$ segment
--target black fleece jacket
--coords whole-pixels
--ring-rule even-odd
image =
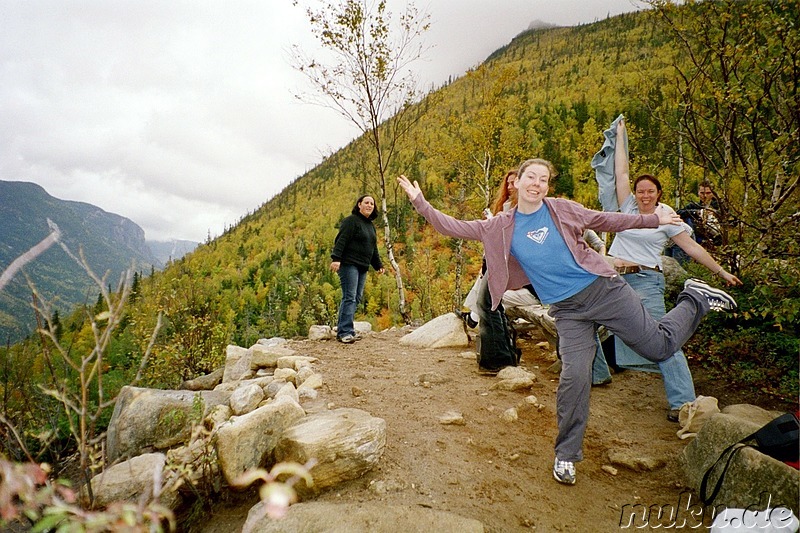
[[[339,231],[336,237],[331,255],[332,260],[347,264],[352,264],[367,270],[371,265],[376,271],[384,267],[378,254],[376,230],[372,222],[359,213],[346,217],[340,225]]]

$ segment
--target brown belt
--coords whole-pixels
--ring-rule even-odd
[[[650,267],[642,265],[637,265],[633,266],[616,266],[614,267],[617,272],[622,275],[629,274],[638,273],[641,271],[645,270],[661,272],[661,269],[658,267]]]

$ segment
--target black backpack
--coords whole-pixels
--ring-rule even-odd
[[[497,315],[495,319],[502,322],[505,335],[502,342],[493,344],[496,349],[492,350],[482,347],[479,335],[476,340],[477,361],[480,368],[488,370],[500,369],[507,366],[518,366],[521,356],[521,350],[517,346],[517,334],[513,326],[507,318],[501,304],[498,310],[488,311]]]
[[[704,474],[700,487],[700,497],[702,502],[707,505],[715,499],[720,489],[724,476],[733,457],[739,450],[749,445],[755,448],[766,455],[785,462],[797,462],[800,455],[800,423],[797,416],[792,413],[785,413],[765,425],[757,431],[726,448],[719,457]],[[727,453],[727,459],[710,496],[706,496],[706,490],[710,475],[722,461]],[[755,441],[754,445],[746,443]]]

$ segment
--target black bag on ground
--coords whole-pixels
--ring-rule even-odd
[[[489,312],[495,315],[489,319],[498,322],[503,324],[501,328],[505,333],[502,339],[493,339],[493,342],[483,345],[480,334],[476,339],[476,343],[477,361],[480,368],[486,370],[495,371],[507,366],[518,366],[521,356],[521,350],[516,346],[517,336],[516,331],[508,320],[501,304],[501,306],[496,310]]]
[[[787,413],[778,417],[764,426],[752,435],[757,444],[756,448],[763,453],[781,461],[796,462],[800,457],[800,423],[795,415],[791,413]]]
[[[517,366],[520,359],[521,352],[516,345],[516,333],[505,314],[502,303],[495,310],[491,309],[491,296],[485,277],[479,290],[477,305],[480,309],[480,320],[478,341],[476,347],[478,364],[481,369],[493,372],[507,366]]]
[[[757,431],[726,448],[704,474],[700,487],[700,499],[706,505],[710,504],[716,497],[720,489],[726,472],[734,455],[741,449],[747,446],[749,441],[755,441],[755,445],[750,445],[764,454],[784,462],[796,462],[800,455],[800,422],[794,413],[785,413],[766,424]],[[727,459],[711,494],[706,497],[706,490],[710,475],[723,460],[727,453]]]

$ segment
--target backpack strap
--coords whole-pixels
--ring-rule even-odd
[[[724,479],[725,474],[734,456],[741,449],[748,446],[744,443],[756,437],[754,433],[729,446],[722,452],[718,458],[707,470],[704,475],[699,489],[701,502],[705,505],[709,505],[716,497],[720,489]],[[710,496],[706,496],[706,490],[710,475],[714,471],[718,464],[722,461],[726,454],[728,454],[727,459]]]

